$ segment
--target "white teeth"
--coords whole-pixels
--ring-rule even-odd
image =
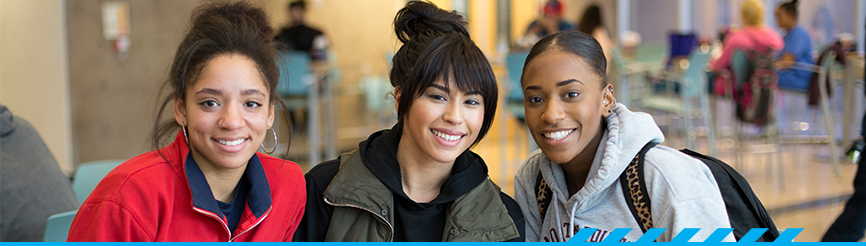
[[[247,139],[237,139],[239,140],[230,141],[222,140],[218,140],[219,143],[230,146],[235,146],[240,144],[244,142]]]
[[[442,138],[447,141],[455,141],[461,138],[463,136],[451,135],[446,134],[433,130],[431,130],[434,134]]]
[[[546,133],[543,134],[545,138],[547,138],[555,140],[560,140],[567,136],[575,130],[573,129],[569,130],[561,131]]]

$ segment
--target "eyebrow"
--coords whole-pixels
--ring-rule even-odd
[[[442,90],[447,93],[450,93],[450,89],[438,84],[432,84],[428,87],[433,87]],[[475,90],[464,93],[467,95],[481,95],[481,91]]]
[[[576,82],[581,84],[585,84],[584,83],[576,79],[569,79],[567,80],[561,81],[556,83],[557,88],[558,87],[563,86]],[[524,88],[524,91],[535,90],[541,90],[541,87],[539,86],[527,86],[525,90]]]
[[[220,96],[223,94],[222,91],[221,91],[217,89],[205,88],[195,93],[195,95],[202,94],[211,94],[215,95]]]
[[[450,89],[444,86],[437,84],[432,84],[428,87],[432,87],[445,91],[446,93],[450,93]]]
[[[205,88],[195,93],[195,95],[202,94],[210,94],[218,96],[222,96],[224,94],[221,90],[209,88]],[[247,89],[242,92],[241,95],[245,96],[249,95],[258,94],[262,96],[265,96],[265,94],[257,89]]]
[[[241,95],[245,96],[249,95],[258,94],[262,96],[265,96],[265,94],[257,89],[247,89],[242,92]]]

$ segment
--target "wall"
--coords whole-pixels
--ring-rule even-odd
[[[186,31],[191,10],[205,1],[143,0],[128,0],[130,16],[131,47],[125,59],[119,58],[114,52],[110,42],[103,39],[100,9],[102,0],[75,0],[68,3],[69,52],[72,122],[75,163],[104,159],[127,159],[152,149],[147,139],[154,121],[157,91],[164,81],[175,51]],[[387,53],[395,51],[399,46],[394,36],[392,22],[395,14],[406,2],[399,0],[373,0],[369,1],[351,0],[338,1],[308,0],[307,21],[313,26],[321,28],[331,41],[331,56],[341,73],[338,86],[351,88],[365,74],[385,74],[388,70]],[[338,100],[335,105],[342,114],[337,117],[338,127],[358,122],[347,119],[362,118],[363,104],[359,102],[360,98],[350,96]],[[278,28],[288,23],[287,8],[288,0],[273,1],[257,0],[271,14],[273,27]],[[171,109],[167,109],[167,116],[171,117]],[[359,140],[352,139],[355,145]]]
[[[126,58],[119,57],[114,51],[111,42],[103,40],[102,29],[101,0],[73,0],[67,4],[69,57],[69,82],[71,90],[72,127],[75,134],[74,139],[75,165],[85,162],[104,159],[128,159],[152,149],[146,140],[153,126],[157,92],[165,79],[170,63],[186,29],[191,10],[203,1],[141,0],[126,1],[129,5],[131,47]]]
[[[2,0],[0,4],[0,103],[6,105],[12,113],[29,121],[40,134],[61,167],[68,174],[71,170],[73,161],[70,101],[70,89],[68,82],[68,71],[66,37],[67,32],[65,4],[65,0]]]

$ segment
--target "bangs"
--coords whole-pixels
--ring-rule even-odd
[[[422,95],[424,91],[438,80],[442,78],[447,89],[449,87],[448,78],[453,76],[454,81],[460,91],[466,93],[477,93],[482,96],[486,107],[488,102],[491,98],[495,104],[498,92],[495,76],[484,54],[469,40],[457,35],[451,35],[438,38],[432,42],[418,60],[415,67],[416,71],[410,81],[417,81],[416,88],[407,88],[417,96]]]

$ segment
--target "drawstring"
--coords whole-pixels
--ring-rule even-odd
[[[556,220],[556,225],[559,236],[565,242],[565,238],[562,231],[562,222],[561,224],[558,202],[559,202],[558,197],[558,192],[554,191],[553,194],[552,202],[554,209],[554,213]]]
[[[575,234],[574,228],[576,227],[574,224],[574,220],[575,214],[577,207],[577,202],[575,202],[572,207],[571,212],[569,216],[570,217],[569,224],[569,235],[572,235],[569,237],[573,237]]]

